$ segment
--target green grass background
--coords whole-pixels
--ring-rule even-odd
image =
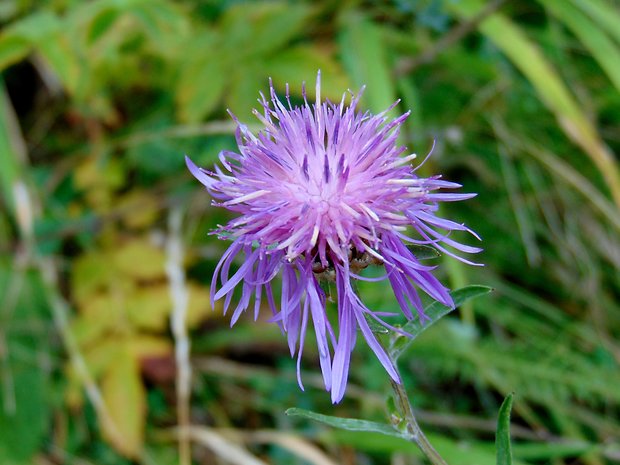
[[[244,317],[232,330],[218,309],[209,309],[208,288],[213,268],[227,244],[207,234],[229,214],[211,207],[209,197],[183,166],[183,153],[205,167],[215,163],[219,150],[234,149],[234,126],[226,113],[227,107],[253,128],[259,125],[250,112],[271,77],[280,92],[287,81],[296,100],[305,80],[312,95],[317,69],[322,69],[324,95],[337,101],[345,90],[367,86],[361,106],[377,113],[401,98],[393,115],[412,109],[401,138],[411,151],[425,156],[435,142],[434,154],[419,171],[424,176],[439,173],[479,195],[472,200],[442,207],[443,214],[476,230],[483,238],[482,268],[470,267],[447,257],[437,259],[440,276],[454,288],[477,283],[496,288],[492,294],[467,303],[424,333],[399,360],[423,430],[450,464],[493,464],[495,419],[503,397],[514,391],[512,425],[515,462],[600,465],[620,461],[620,170],[616,154],[620,145],[620,4],[615,0],[390,0],[310,2],[207,0],[2,0],[0,10],[0,464],[188,464],[176,425],[191,422],[191,455],[196,464],[422,464],[414,446],[396,438],[333,429],[283,414],[291,406],[333,415],[387,422],[389,378],[364,344],[358,343],[352,362],[348,395],[335,407],[321,387],[315,346],[309,336],[304,359],[305,392],[299,391],[285,339],[274,325]],[[171,269],[184,272],[189,301],[185,325],[192,347],[190,395],[176,399],[175,331],[171,330]],[[391,309],[396,305],[385,285],[373,283],[359,289],[371,308]]]

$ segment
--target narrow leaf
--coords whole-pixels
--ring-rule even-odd
[[[17,119],[3,81],[0,76],[0,155],[0,193],[0,197],[4,197],[4,204],[9,207],[11,214],[18,215],[19,210],[15,202],[15,188],[21,181],[21,166],[20,161],[23,155],[23,149],[25,146],[19,127]]]
[[[525,76],[536,90],[541,100],[554,114],[567,137],[582,148],[596,165],[604,178],[616,203],[620,206],[620,172],[611,151],[602,140],[595,127],[581,109],[556,70],[546,58],[539,47],[527,37],[521,28],[503,14],[495,13],[482,22],[479,27],[482,33],[486,36],[502,51]],[[449,3],[449,7],[460,16],[468,19],[474,17],[484,7],[484,3],[478,0],[464,0]]]
[[[490,287],[479,285],[471,285],[451,292],[455,307],[453,308],[448,307],[436,301],[425,308],[424,312],[427,317],[423,323],[418,319],[409,321],[402,329],[413,336],[412,338],[400,337],[394,340],[390,348],[390,353],[395,360],[406,350],[416,337],[431,326],[441,318],[452,311],[457,307],[472,299],[486,294],[494,290]]]
[[[288,408],[285,413],[290,416],[297,416],[310,419],[333,427],[349,431],[355,431],[374,432],[396,437],[401,438],[406,438],[406,436],[398,431],[390,425],[364,420],[329,416],[298,408]]]
[[[603,0],[571,0],[572,3],[577,6],[585,12],[587,12],[597,25],[606,30],[610,34],[620,43],[620,27],[617,26],[620,24],[620,11],[616,8],[612,2],[607,2]]]
[[[545,0],[543,3],[551,12],[555,16],[562,22],[575,34],[596,60],[617,89],[620,90],[620,48],[610,39],[606,33],[602,31],[599,25],[592,21],[583,13],[573,6],[568,2],[557,0]]]
[[[501,406],[499,411],[498,418],[496,436],[497,465],[512,465],[512,458],[510,432],[510,417],[513,400],[513,394],[511,393],[506,397]]]
[[[145,422],[146,396],[141,380],[138,362],[132,357],[125,355],[118,359],[109,369],[102,382],[102,393],[114,425],[118,429],[113,431],[110,425],[102,424],[104,435],[117,451],[126,456],[132,458],[139,456],[143,447]]]

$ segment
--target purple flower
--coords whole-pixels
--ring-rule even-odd
[[[410,164],[416,155],[401,156],[407,149],[397,144],[399,128],[410,112],[390,121],[387,116],[387,110],[377,115],[357,110],[361,92],[345,104],[346,93],[338,104],[320,101],[320,72],[316,84],[316,103],[309,104],[303,89],[304,105],[295,107],[291,104],[287,85],[286,105],[277,96],[271,83],[269,100],[262,95],[262,112],[253,112],[266,128],[255,135],[231,113],[237,125],[236,138],[240,152],[221,151],[215,173],[199,168],[187,157],[186,162],[190,171],[209,191],[216,204],[240,215],[216,231],[220,238],[234,240],[216,267],[211,286],[212,302],[223,298],[224,313],[228,310],[236,287],[240,289],[240,297],[232,313],[231,327],[250,306],[252,298],[255,320],[264,295],[273,313],[273,318],[287,335],[291,356],[297,355],[298,380],[301,388],[300,366],[307,326],[311,323],[315,329],[324,384],[334,403],[342,399],[346,387],[351,353],[356,342],[358,328],[393,380],[400,382],[397,371],[369,326],[369,318],[397,332],[382,317],[389,314],[368,309],[354,291],[354,280],[389,280],[398,304],[406,318],[425,318],[417,288],[448,307],[454,305],[448,290],[431,273],[434,267],[423,265],[405,244],[425,244],[452,255],[446,247],[471,253],[481,250],[461,244],[448,237],[453,230],[473,232],[461,224],[436,216],[439,202],[465,200],[475,195],[436,192],[461,186],[438,177],[419,178]],[[320,284],[323,280],[335,282],[337,306],[337,326],[333,325],[326,308],[328,297]],[[385,274],[379,278],[367,278],[358,274],[369,265],[384,266]],[[274,298],[271,285],[277,275],[281,275],[281,295],[279,303]],[[240,266],[231,274],[231,267],[238,254],[243,254]]]

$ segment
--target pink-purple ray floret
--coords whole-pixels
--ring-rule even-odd
[[[217,231],[221,238],[234,240],[216,267],[211,286],[211,301],[223,300],[224,313],[228,311],[236,288],[238,300],[232,313],[231,326],[249,308],[253,308],[255,320],[265,299],[273,314],[272,320],[286,333],[291,356],[297,355],[298,380],[302,389],[300,366],[308,325],[312,324],[316,334],[320,365],[325,386],[335,404],[342,399],[346,387],[351,354],[356,341],[358,329],[392,379],[400,383],[398,373],[370,327],[369,319],[399,332],[382,319],[385,313],[373,311],[366,307],[354,290],[354,280],[378,280],[358,274],[368,265],[382,265],[386,272],[381,278],[389,281],[399,306],[406,318],[425,318],[418,288],[446,306],[454,306],[448,290],[431,273],[434,267],[422,264],[405,244],[429,245],[470,264],[451,250],[474,253],[481,249],[461,244],[448,237],[452,231],[465,231],[477,236],[464,225],[436,216],[439,202],[465,200],[475,195],[439,192],[461,186],[436,177],[419,178],[411,164],[416,155],[402,156],[406,149],[397,143],[400,127],[409,112],[390,121],[386,111],[376,115],[357,110],[361,91],[346,104],[346,94],[338,104],[320,100],[320,73],[316,87],[316,103],[308,103],[304,89],[304,104],[295,107],[290,101],[288,86],[284,102],[279,99],[272,84],[269,97],[261,96],[262,111],[254,113],[265,126],[256,136],[234,116],[239,153],[222,151],[214,173],[198,167],[187,157],[188,170],[208,189],[216,204],[235,212],[239,215]],[[337,317],[329,318],[326,294],[320,284],[323,279],[335,282]],[[277,302],[272,288],[275,276],[281,277],[280,298]]]

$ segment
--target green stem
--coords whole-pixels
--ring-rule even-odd
[[[391,384],[393,389],[399,410],[406,423],[407,432],[410,440],[417,445],[430,461],[434,465],[447,465],[447,463],[439,454],[430,443],[422,431],[416,419],[407,394],[402,384],[396,382],[391,379]],[[396,362],[393,360],[394,366],[396,366]]]

